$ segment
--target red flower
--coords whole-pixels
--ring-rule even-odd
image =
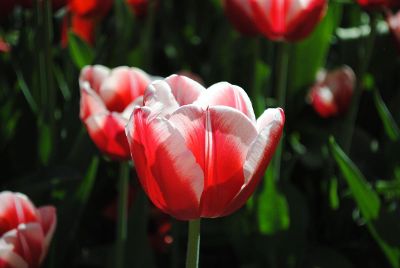
[[[254,18],[253,19],[258,26],[259,30],[268,38],[277,41],[297,41],[306,37],[311,33],[317,24],[325,14],[327,7],[327,0],[249,0],[251,4]]]
[[[385,7],[387,8],[396,7],[400,6],[400,1],[398,0],[357,0],[358,3],[361,7],[369,9],[374,8],[380,8]]]
[[[129,159],[130,154],[124,130],[134,106],[142,104],[142,96],[146,87],[150,82],[150,77],[138,68],[119,67],[111,70],[106,67],[99,65],[95,66],[87,66],[82,69],[79,82],[81,91],[80,116],[86,127],[90,136],[99,149],[104,153],[113,159],[122,160]]]
[[[342,67],[337,69],[326,74],[325,72],[321,73],[319,78],[316,83],[311,89],[309,95],[309,99],[314,109],[321,117],[325,118],[334,116],[345,113],[350,105],[356,80],[356,76],[351,68],[347,66]]]
[[[394,37],[396,44],[400,52],[400,11],[395,14],[388,10],[386,10],[386,20],[393,37]]]
[[[55,208],[51,206],[41,207],[37,209],[35,207],[25,195],[19,193],[1,192],[0,195],[0,268],[6,268],[10,267],[21,268],[25,267],[34,268],[39,267],[45,257],[56,226],[56,213]]]
[[[251,6],[249,0],[223,0],[224,11],[229,20],[233,25],[237,31],[245,35],[253,36],[258,34],[259,32],[255,23],[252,16],[253,16]]]
[[[111,8],[112,8],[113,0],[68,0],[68,12],[64,19],[62,27],[62,46],[65,47],[67,46],[68,38],[68,29],[71,29],[73,33],[74,33],[91,45],[93,45],[95,40],[95,31],[96,27],[103,17],[107,15]]]
[[[147,0],[126,0],[126,2],[131,9],[134,14],[138,17],[141,18],[145,16],[146,16],[148,7],[149,7],[149,1]]]
[[[145,191],[155,205],[163,211],[178,219],[185,220],[196,219],[200,217],[221,217],[232,213],[242,206],[252,193],[260,180],[273,154],[282,134],[284,122],[284,113],[282,109],[267,109],[257,121],[250,100],[243,89],[225,82],[218,83],[206,89],[195,81],[183,76],[173,75],[164,80],[153,82],[145,91],[143,107],[135,107],[126,129],[131,152],[139,179]]]

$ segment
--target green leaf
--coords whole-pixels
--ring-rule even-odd
[[[374,97],[374,102],[380,117],[383,123],[385,131],[388,136],[392,141],[398,141],[400,136],[400,132],[399,128],[391,114],[386,105],[383,101],[382,98],[377,89],[375,89],[373,93]]]
[[[272,164],[268,169],[265,178],[264,183],[264,187],[262,191],[258,197],[258,219],[259,229],[261,233],[270,235],[282,230],[287,230],[290,224],[289,209],[287,201],[284,195],[280,193],[277,187],[273,170]]]
[[[49,124],[40,120],[39,119],[38,126],[39,135],[38,146],[38,150],[40,162],[46,166],[49,162],[53,148],[53,139],[52,132],[51,128]]]
[[[334,177],[330,179],[329,184],[329,195],[330,205],[333,210],[337,210],[339,207],[338,187],[338,181],[336,177]]]
[[[294,45],[290,61],[291,61],[290,68],[291,79],[289,81],[289,90],[297,90],[314,82],[316,75],[320,68],[324,66],[334,32],[341,18],[342,10],[342,5],[335,3],[330,3],[326,16],[319,24],[313,33],[308,38],[303,41],[299,42]]]
[[[91,64],[93,62],[94,58],[94,52],[92,48],[85,42],[79,37],[77,35],[70,31],[68,34],[68,46],[70,55],[76,67],[80,69],[87,65]]]
[[[378,196],[376,192],[372,189],[363,175],[360,171],[355,165],[348,157],[336,142],[333,137],[329,139],[331,152],[341,171],[349,187],[353,197],[355,200],[364,218],[368,221],[377,218],[379,214],[380,208],[380,201]]]

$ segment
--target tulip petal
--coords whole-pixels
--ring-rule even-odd
[[[238,194],[226,208],[223,215],[228,215],[240,208],[247,200],[254,191],[257,185],[261,179],[279,143],[282,134],[285,118],[283,110],[279,108],[275,109],[267,109],[260,117],[257,121],[257,127],[259,131],[259,134],[251,145],[247,154],[243,172],[244,172],[245,182],[241,190]]]
[[[146,90],[144,94],[144,105],[151,108],[151,118],[157,117],[167,117],[175,111],[179,106],[179,105],[172,93],[172,90],[168,83],[162,80],[157,80],[150,84]]]
[[[117,159],[121,160],[128,159],[130,155],[129,148],[125,134],[125,127],[128,121],[119,114],[115,113],[104,113],[102,114],[97,114],[90,117],[84,122],[86,126],[88,132],[91,138],[99,149],[113,159]]]
[[[111,111],[122,112],[128,105],[138,97],[144,94],[145,89],[150,82],[150,78],[143,72],[137,69],[133,69],[128,67],[122,66],[123,67],[118,67],[112,70],[110,75],[104,80],[101,86],[99,95],[102,99],[107,107]]]
[[[128,121],[131,116],[135,107],[138,106],[143,106],[143,96],[140,96],[134,100],[131,104],[129,104],[121,114],[123,118],[127,119]]]
[[[36,210],[34,206],[26,196],[20,193],[13,193],[6,191],[0,193],[0,236],[4,233],[8,231],[17,227],[21,223],[32,222],[37,220],[37,215]]]
[[[199,96],[205,89],[201,84],[193,80],[188,77],[182,75],[178,75],[174,74],[165,79],[165,80],[169,85],[174,96],[179,105],[182,106],[188,104],[192,104]]]
[[[17,236],[19,240],[21,247],[21,252],[18,254],[28,263],[30,267],[39,267],[43,255],[44,247],[44,236],[42,228],[39,223],[30,223],[26,224],[21,224],[18,228]]]
[[[203,190],[204,175],[200,167],[197,163],[193,155],[188,149],[182,136],[166,119],[157,117],[150,119],[151,112],[150,109],[137,107],[134,111],[128,127],[127,133],[130,143],[133,157],[137,168],[138,174],[144,187],[152,199],[157,200],[154,205],[158,205],[160,200],[164,201],[169,213],[179,219],[184,220],[198,218],[200,197]],[[137,162],[139,156],[145,158],[146,162],[142,160]],[[157,184],[156,191],[152,192],[154,184]],[[160,207],[160,209],[165,209],[165,207]],[[138,166],[145,164],[147,166]]]
[[[92,115],[107,112],[107,109],[102,101],[98,95],[94,91],[89,88],[89,83],[87,82],[83,82],[81,88],[80,110],[80,116],[81,120],[85,120]]]
[[[40,218],[40,222],[44,235],[44,249],[41,257],[41,261],[44,258],[47,253],[48,246],[49,246],[55,230],[57,221],[56,210],[53,206],[46,206],[44,207],[39,207],[38,211]]]
[[[221,82],[216,84],[215,84],[210,87],[200,95],[195,104],[203,107],[219,105],[232,107],[240,111],[246,115],[251,121],[256,122],[253,108],[250,100],[245,91],[241,88],[237,86],[230,84],[226,82]]]
[[[239,191],[244,183],[243,166],[249,146],[258,134],[253,123],[244,115],[240,112],[229,107],[219,106],[212,106],[207,109],[194,105],[188,105],[180,108],[172,114],[169,121],[181,134],[184,138],[186,145],[196,158],[196,162],[200,165],[205,174],[204,191],[201,198],[201,217],[216,217],[221,215],[225,207]]]
[[[28,265],[23,258],[16,253],[14,251],[14,245],[11,243],[7,243],[3,238],[1,239],[0,240],[0,267],[3,268],[28,268]],[[14,233],[16,233],[15,231],[14,229]]]
[[[81,71],[79,79],[80,84],[84,82],[88,82],[90,84],[90,88],[94,90],[97,93],[99,93],[100,87],[106,77],[108,77],[110,73],[110,69],[104,66],[100,65],[95,65],[93,66],[85,66]]]

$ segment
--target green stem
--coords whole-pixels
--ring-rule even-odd
[[[368,69],[370,62],[374,46],[377,30],[377,19],[376,14],[370,14],[370,33],[365,41],[364,48],[364,52],[360,57],[360,65],[358,69],[357,77],[358,79],[357,83],[347,117],[345,121],[343,135],[343,147],[345,152],[348,153],[350,150],[355,127],[355,123],[357,116],[359,108],[360,99],[362,94],[363,86],[363,79]]]
[[[200,219],[195,219],[197,220],[193,220],[189,221],[188,242],[186,261],[186,268],[197,268],[199,263],[199,258],[200,236]]]
[[[118,207],[117,237],[116,246],[116,260],[115,258],[116,264],[115,268],[120,268],[124,267],[125,250],[125,246],[127,239],[127,219],[128,199],[129,177],[129,171],[130,167],[128,162],[124,162],[120,164],[119,190]]]
[[[277,103],[278,107],[285,108],[286,104],[286,100],[287,82],[288,74],[289,52],[289,45],[283,42],[277,43],[277,63],[276,68],[277,72],[276,73],[277,80],[276,81],[276,86],[277,94],[276,92]],[[282,140],[281,140],[276,151],[274,158],[275,177],[277,181],[280,177],[281,163],[282,154],[283,150],[283,144]]]

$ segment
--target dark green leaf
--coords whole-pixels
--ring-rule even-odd
[[[339,204],[338,189],[338,183],[337,178],[333,177],[335,178],[331,178],[329,182],[329,196],[330,204],[331,208],[335,210],[339,208]]]
[[[380,209],[380,201],[378,196],[374,190],[370,186],[360,171],[355,165],[348,157],[343,151],[340,147],[335,141],[332,136],[329,141],[330,141],[330,146],[331,152],[341,171],[345,179],[348,184],[353,197],[355,200],[363,216],[367,221],[370,220],[375,219],[378,217]]]
[[[272,164],[268,169],[265,178],[264,183],[264,187],[262,191],[258,197],[258,219],[259,229],[261,233],[266,234],[273,234],[279,231],[288,229],[290,224],[289,209],[286,198],[277,188]]]
[[[72,32],[68,32],[68,46],[70,55],[75,65],[80,69],[87,65],[91,64],[93,62],[94,58],[94,53],[91,47],[79,37]]]

